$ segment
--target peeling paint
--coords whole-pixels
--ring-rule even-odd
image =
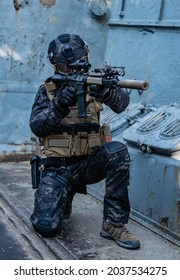
[[[14,4],[15,11],[16,9],[18,11],[19,10],[21,6],[18,0],[13,0]]]
[[[58,20],[59,19],[55,16],[50,16],[49,19],[49,23],[52,24],[57,24]]]
[[[40,0],[40,3],[43,5],[50,6],[54,6],[56,4],[56,0]]]
[[[29,161],[33,154],[34,153],[29,153],[21,154],[14,152],[10,154],[2,153],[4,154],[0,154],[0,162],[14,162]]]
[[[22,58],[18,52],[17,52],[11,47],[6,44],[4,45],[0,48],[0,57],[5,58],[11,57],[14,59],[12,60],[18,61],[22,61]]]
[[[164,217],[163,219],[162,217],[159,223],[163,226],[168,228],[168,222],[169,218],[168,217]]]

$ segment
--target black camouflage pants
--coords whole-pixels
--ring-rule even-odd
[[[109,219],[114,222],[128,223],[130,208],[128,195],[129,173],[129,166],[130,158],[126,146],[119,142],[113,141],[102,146],[90,155],[66,166],[67,167],[53,167],[45,168],[38,189],[35,194],[35,203],[34,211],[31,217],[31,221],[36,231],[45,235],[49,233],[55,233],[63,218],[63,214],[66,208],[69,198],[72,199],[72,193],[83,192],[83,186],[90,184],[96,183],[106,178],[106,189],[104,199],[104,219]]]

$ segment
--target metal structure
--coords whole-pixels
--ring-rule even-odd
[[[23,0],[10,1],[0,0],[0,25],[1,29],[0,42],[0,135],[0,161],[6,160],[29,159],[30,155],[35,149],[35,137],[31,132],[29,126],[29,116],[36,91],[48,76],[52,76],[52,69],[48,62],[46,55],[48,44],[53,38],[61,33],[79,33],[89,45],[91,62],[94,68],[102,66],[105,62],[109,65],[126,67],[126,79],[148,80],[150,87],[145,93],[141,94],[136,90],[131,91],[131,103],[127,110],[119,116],[106,108],[102,115],[102,122],[110,122],[114,139],[125,142],[128,146],[132,161],[130,187],[131,204],[134,215],[155,224],[164,232],[168,232],[179,240],[180,232],[180,190],[179,147],[180,143],[179,124],[179,109],[180,95],[179,91],[180,45],[180,1],[176,0],[110,0],[98,1],[85,0],[81,1],[75,0],[58,1],[52,0],[27,1]],[[96,197],[102,197],[104,190],[104,181],[96,189],[91,187]]]

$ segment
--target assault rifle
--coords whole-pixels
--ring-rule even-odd
[[[93,70],[90,74],[88,71],[91,66],[91,64],[78,61],[79,62],[71,63],[70,67],[75,70],[72,74],[64,75],[60,74],[56,74],[52,77],[52,81],[57,84],[62,84],[63,82],[70,81],[75,82],[77,86],[77,91],[76,96],[77,94],[78,110],[78,118],[87,118],[86,107],[86,103],[87,85],[102,85],[108,88],[112,88],[114,86],[118,85],[123,88],[136,89],[143,91],[149,89],[149,84],[147,81],[139,80],[122,79],[118,78],[124,76],[125,72],[124,67],[117,67],[105,66],[102,68]]]

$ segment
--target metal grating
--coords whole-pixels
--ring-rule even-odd
[[[137,130],[137,132],[142,133],[153,131],[157,129],[159,129],[159,127],[162,123],[167,118],[168,114],[165,112],[161,112],[156,115],[150,118],[143,123]]]
[[[180,119],[178,119],[168,124],[165,128],[160,134],[160,137],[169,139],[172,138],[176,137],[180,137]]]

